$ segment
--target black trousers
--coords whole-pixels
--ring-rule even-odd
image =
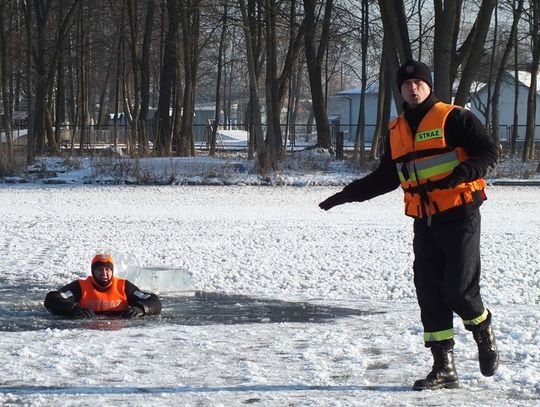
[[[426,346],[430,346],[435,342],[445,340],[453,342],[452,338],[437,338],[438,333],[451,332],[453,328],[453,312],[457,314],[465,321],[476,319],[485,312],[480,292],[480,274],[481,270],[480,253],[480,211],[477,209],[466,217],[438,223],[434,221],[429,227],[423,220],[414,220],[414,238],[413,245],[415,257],[414,264],[414,281],[419,305],[421,312],[421,318],[425,333],[435,333],[431,336],[424,334]],[[475,330],[475,326],[466,326],[467,329]]]

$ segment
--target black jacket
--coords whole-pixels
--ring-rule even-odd
[[[47,294],[43,305],[54,315],[73,316],[82,295],[81,286],[78,279],[56,291],[52,291]],[[155,315],[161,312],[162,305],[160,300],[157,295],[141,291],[139,288],[126,279],[125,286],[125,291],[127,298],[129,307],[138,307],[144,310],[144,315]],[[122,316],[121,313],[106,313],[106,315],[117,315]]]
[[[444,128],[446,141],[449,147],[461,147],[465,149],[469,156],[467,160],[461,163],[450,176],[459,176],[461,182],[473,181],[486,175],[489,167],[494,166],[498,158],[498,148],[491,140],[478,118],[468,110],[456,106],[448,115]],[[354,181],[345,187],[341,193],[344,202],[361,202],[389,192],[397,188],[400,184],[395,163],[391,157],[391,151],[389,133],[387,133],[384,142],[384,152],[381,157],[378,168],[363,178]],[[421,105],[414,109],[409,108],[408,104],[404,105],[405,111],[404,115],[411,129],[411,133],[415,134],[419,124],[427,112],[438,100],[431,94]],[[480,206],[483,201],[483,197],[468,205],[460,206],[433,216],[434,221],[466,215]]]

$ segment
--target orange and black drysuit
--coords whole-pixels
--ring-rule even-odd
[[[162,306],[158,296],[152,293],[143,292],[130,281],[113,276],[111,283],[107,288],[101,287],[95,283],[91,275],[85,279],[77,280],[67,285],[56,291],[49,292],[45,298],[44,305],[52,314],[57,315],[71,316],[76,315],[76,311],[80,307],[91,310],[97,315],[120,316],[125,316],[130,307],[137,307],[143,310],[143,315],[154,315],[160,313]]]
[[[389,124],[389,133],[385,140],[385,149],[378,167],[375,171],[363,178],[352,182],[334,197],[333,205],[347,202],[364,201],[391,191],[401,185],[404,191],[405,214],[414,218],[414,280],[424,328],[424,339],[427,347],[435,344],[453,346],[453,311],[463,319],[466,328],[473,331],[484,329],[490,324],[491,314],[484,307],[480,293],[480,216],[479,207],[486,198],[484,177],[489,167],[497,163],[498,149],[488,136],[479,120],[469,111],[456,106],[438,102],[432,94],[419,106],[411,110],[406,103],[404,113]]]

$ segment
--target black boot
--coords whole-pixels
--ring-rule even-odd
[[[494,334],[492,327],[490,326],[482,330],[474,332],[473,333],[474,338],[478,346],[478,355],[481,373],[486,377],[493,376],[498,367],[499,357]]]
[[[415,390],[432,390],[446,388],[457,388],[459,384],[458,382],[458,378],[454,363],[453,353],[453,349],[435,345],[431,347],[434,363],[431,371],[426,378],[415,381],[413,388]]]

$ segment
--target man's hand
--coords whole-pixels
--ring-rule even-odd
[[[85,308],[76,303],[72,310],[72,316],[78,318],[86,319],[90,319],[95,317],[95,314],[93,310]]]
[[[331,196],[319,204],[319,207],[324,210],[327,211],[333,207],[339,205],[346,203],[347,201],[344,197],[344,193],[343,195],[342,191]]]
[[[131,306],[125,311],[123,316],[128,319],[136,318],[144,316],[144,311],[141,307],[135,306]]]
[[[429,190],[440,189],[448,189],[453,188],[462,183],[466,181],[466,174],[460,166],[454,168],[453,172],[446,177],[440,180],[432,182],[429,186]]]

